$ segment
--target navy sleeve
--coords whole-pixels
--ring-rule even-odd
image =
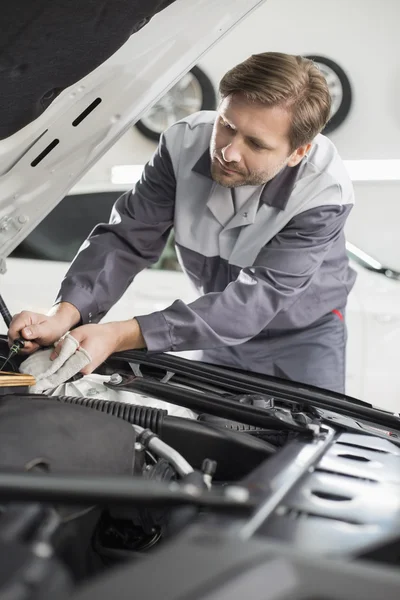
[[[138,273],[146,267],[156,262],[164,249],[174,218],[175,193],[176,181],[170,156],[163,135],[157,150],[145,168],[142,177],[133,190],[122,195],[114,205],[108,224],[99,224],[83,244],[71,265],[62,283],[56,302],[69,301],[81,312],[81,323],[98,322],[120,298]]]

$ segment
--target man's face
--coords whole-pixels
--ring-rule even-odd
[[[231,188],[246,185],[262,185],[269,181],[286,165],[293,166],[298,163],[309,147],[291,152],[288,134],[290,127],[290,114],[282,108],[278,107],[269,108],[262,105],[248,101],[245,97],[239,94],[234,94],[222,100],[214,126],[210,145],[212,178],[220,185]]]

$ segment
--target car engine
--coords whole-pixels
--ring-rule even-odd
[[[259,598],[257,569],[263,564],[263,580],[272,584],[262,598],[346,598],[346,588],[361,596],[375,568],[375,582],[384,581],[386,599],[400,582],[400,417],[352,398],[300,384],[188,360],[173,355],[151,355],[141,351],[129,351],[111,356],[98,370],[104,390],[155,399],[190,410],[193,418],[174,416],[164,409],[90,396],[30,394],[26,383],[18,382],[18,357],[14,357],[7,379],[0,383],[0,545],[9,550],[0,577],[0,598],[46,598],[50,588],[56,598],[107,598],[106,589],[118,589],[119,598],[127,598],[134,581],[145,598],[225,598],[220,581],[228,588],[236,577],[240,578],[228,597],[234,598],[243,584]],[[282,571],[278,584],[266,576],[273,565]],[[335,585],[334,571],[343,572],[342,589]],[[157,596],[155,580],[166,590]],[[6,596],[17,585],[20,595]],[[292,580],[283,574],[291,565]],[[8,349],[3,338],[0,356]],[[309,570],[316,571],[310,584]]]

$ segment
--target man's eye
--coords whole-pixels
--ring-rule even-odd
[[[221,123],[223,127],[229,130],[232,130],[233,132],[233,127],[230,126],[229,123],[225,122],[226,121],[221,120]]]
[[[250,141],[252,147],[256,150],[265,150],[265,148],[257,143],[258,142],[252,141]]]

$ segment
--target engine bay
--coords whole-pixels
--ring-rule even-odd
[[[114,568],[127,562],[142,582],[143,593],[150,598],[143,566],[178,548],[188,537],[217,536],[246,552],[254,543],[269,546],[276,544],[275,556],[290,552],[316,560],[361,562],[370,561],[375,568],[392,566],[399,582],[400,532],[400,417],[352,398],[300,384],[193,361],[170,355],[151,355],[139,350],[113,355],[95,372],[100,384],[89,393],[79,395],[79,377],[70,383],[76,395],[29,394],[29,382],[18,381],[19,356],[12,359],[9,374],[0,374],[0,491],[0,544],[12,544],[12,563],[0,578],[0,596],[13,583],[26,581],[24,598],[44,598],[40,591],[56,585],[58,597],[73,598],[89,585],[96,587],[98,578],[113,577]],[[175,416],[169,407],[186,408],[186,416]],[[171,587],[171,598],[181,597],[179,585]],[[154,399],[158,407],[140,404],[140,399]],[[7,352],[7,340],[1,339],[0,357]],[[188,561],[194,550],[191,543],[184,553]]]

